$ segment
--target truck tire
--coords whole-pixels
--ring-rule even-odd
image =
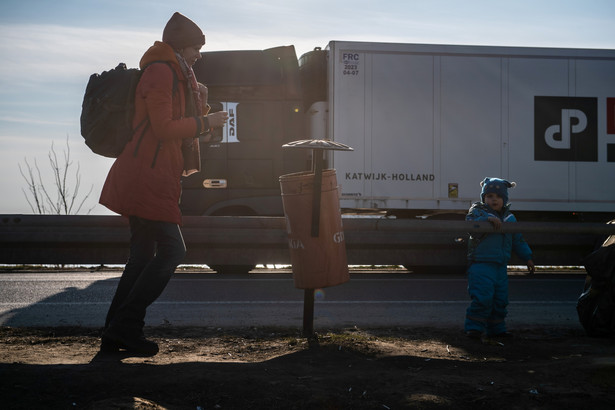
[[[242,275],[247,274],[254,269],[256,265],[208,265],[208,266],[219,274]],[[252,209],[245,207],[229,207],[218,210],[211,215],[214,216],[256,216],[256,213]]]

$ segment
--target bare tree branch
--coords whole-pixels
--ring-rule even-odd
[[[20,173],[26,182],[28,190],[22,189],[29,205],[33,212],[41,214],[76,214],[80,212],[93,190],[93,184],[88,192],[79,200],[81,184],[80,164],[78,162],[74,175],[74,182],[69,181],[70,169],[73,164],[70,158],[70,148],[67,135],[66,148],[63,152],[63,161],[61,164],[52,141],[48,157],[53,183],[48,184],[44,182],[41,171],[35,158],[33,168],[25,157],[24,159],[26,172],[19,163]],[[93,207],[87,211],[88,215],[92,211]],[[55,198],[51,197],[55,192]]]
[[[20,164],[18,164],[20,172],[22,176],[28,185],[28,190],[32,197],[32,201],[31,201],[23,188],[22,189],[29,205],[33,212],[41,214],[45,213],[44,205],[41,201],[41,196],[35,179],[32,168],[25,157],[24,160],[29,175],[26,176]]]

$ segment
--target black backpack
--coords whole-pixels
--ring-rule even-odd
[[[95,153],[106,157],[117,158],[122,152],[125,146],[132,138],[133,133],[143,126],[142,137],[149,125],[148,118],[144,119],[133,131],[132,124],[135,107],[135,92],[143,71],[136,68],[128,69],[124,63],[120,63],[117,67],[99,74],[95,73],[90,76],[86,89],[82,105],[82,110],[80,119],[81,133],[85,140],[86,145]],[[171,66],[174,78],[173,92],[176,91],[178,80],[175,71]],[[167,62],[159,61],[166,64],[170,66]]]
[[[81,132],[86,144],[94,153],[108,157],[115,158],[120,155],[127,143],[131,140],[133,132],[132,125],[134,110],[135,91],[143,71],[135,68],[128,69],[124,63],[120,63],[116,68],[99,74],[92,74],[89,79],[84,96],[80,120]]]

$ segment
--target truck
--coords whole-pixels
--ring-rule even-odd
[[[522,221],[609,221],[615,213],[615,50],[414,44],[332,41],[323,49],[317,48],[297,58],[293,45],[260,50],[205,52],[194,68],[198,80],[208,86],[211,110],[227,110],[230,117],[228,126],[218,132],[216,143],[202,143],[202,171],[183,181],[182,211],[187,215],[283,215],[279,176],[311,169],[311,151],[281,148],[286,143],[306,139],[327,139],[353,147],[354,152],[326,152],[326,166],[337,171],[341,208],[348,213],[376,213],[403,218],[462,219],[472,203],[479,200],[480,181],[486,177],[501,177],[518,184],[510,194],[514,212]]]

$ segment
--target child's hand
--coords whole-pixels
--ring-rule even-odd
[[[535,273],[535,266],[532,260],[528,260],[530,261],[527,261],[528,272],[530,275]]]
[[[498,231],[501,230],[502,225],[502,221],[499,218],[495,217],[488,217],[488,221],[493,225],[494,229],[494,230]]]

